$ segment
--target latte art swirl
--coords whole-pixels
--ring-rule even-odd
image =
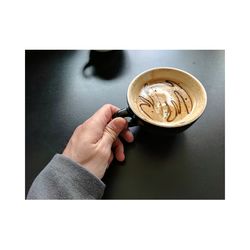
[[[144,116],[153,120],[161,122],[169,122],[167,123],[174,122],[180,120],[186,116],[191,113],[193,106],[192,100],[187,91],[183,89],[180,85],[172,81],[166,80],[165,82],[161,82],[145,84],[141,90],[139,96],[137,100],[137,104],[140,111]]]

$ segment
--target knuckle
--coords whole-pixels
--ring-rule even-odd
[[[87,120],[85,122],[81,124],[76,127],[76,131],[80,132],[88,127],[90,122],[91,121]]]
[[[82,124],[80,125],[78,125],[75,130],[75,133],[79,133],[82,129]]]
[[[111,104],[104,104],[101,108],[101,109],[106,110],[110,109]]]
[[[103,107],[108,108],[110,108],[112,105],[108,103],[108,104],[103,105]]]
[[[76,128],[76,130],[81,130],[82,126],[82,123],[80,126],[79,124]]]
[[[91,118],[88,119],[81,124],[81,126],[86,126],[91,122]]]

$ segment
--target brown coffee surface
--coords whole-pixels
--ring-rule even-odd
[[[169,123],[178,121],[182,119],[191,113],[193,107],[193,103],[191,98],[187,91],[177,83],[167,80],[151,83],[146,83],[141,90],[137,99],[137,104],[138,108],[141,113],[145,118],[160,122],[164,122]]]

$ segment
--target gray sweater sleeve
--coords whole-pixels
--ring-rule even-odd
[[[75,162],[61,154],[56,154],[53,158],[48,164],[35,179],[28,193],[27,199],[100,199],[102,196],[105,188],[105,184],[100,180],[92,174],[82,167]]]

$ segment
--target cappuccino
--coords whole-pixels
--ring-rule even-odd
[[[128,126],[134,126],[139,125],[151,130],[165,131],[168,134],[176,134],[183,131],[189,127],[201,116],[205,109],[207,102],[207,97],[205,89],[198,79],[197,79],[189,73],[179,69],[162,67],[147,70],[135,77],[128,86],[127,97],[128,107],[120,110],[114,114],[113,118],[118,117],[130,117]]]
[[[168,123],[177,122],[181,120],[190,114],[191,114],[193,107],[193,103],[191,98],[187,91],[176,82],[168,80],[163,81],[157,81],[146,83],[141,89],[138,96],[137,101],[137,105],[138,109],[143,116],[147,119],[159,122],[164,122]]]

